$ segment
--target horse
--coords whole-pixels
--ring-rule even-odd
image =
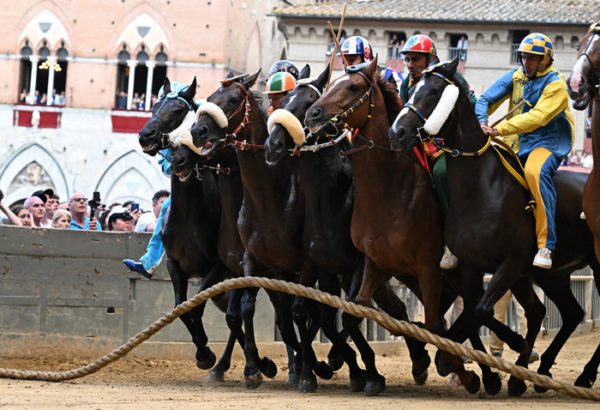
[[[591,132],[592,136],[592,152],[595,165],[591,172],[584,190],[583,199],[583,210],[588,225],[594,235],[594,244],[596,257],[600,260],[600,168],[597,164],[600,164],[600,99],[599,95],[600,79],[600,25],[597,23],[592,25],[578,46],[578,56],[572,73],[567,80],[567,84],[570,96],[574,101],[573,107],[578,110],[585,110],[593,100]],[[585,366],[583,371],[574,384],[583,387],[591,387],[595,381],[600,363],[600,344],[589,361]],[[594,270],[596,288],[600,291],[600,272]]]
[[[262,145],[267,134],[265,118],[258,105],[259,96],[250,91],[260,72],[251,75],[225,80],[220,88],[209,96],[203,110],[199,110],[196,122],[191,131],[193,144],[201,155],[207,155],[227,144],[235,146],[243,187],[243,201],[237,222],[239,234],[245,249],[243,260],[243,271],[245,276],[255,276],[259,274],[271,274],[286,280],[298,281],[297,272],[301,272],[304,258],[301,245],[304,204],[298,190],[298,178],[291,161],[287,161],[281,172],[275,172],[266,166]],[[262,382],[259,357],[254,337],[253,322],[257,289],[244,289],[241,312],[246,334],[244,351],[246,359],[244,374],[246,388],[258,388]],[[279,293],[276,314],[283,341],[296,352],[295,366],[298,371],[303,360],[310,360],[313,370],[322,378],[332,378],[333,372],[326,363],[317,362],[313,351],[309,357],[304,357],[293,326],[292,299],[289,295]],[[318,330],[318,321],[313,321],[306,334],[312,339]]]
[[[497,149],[483,133],[464,91],[455,85],[458,59],[432,68],[424,74],[410,102],[412,109],[406,107],[398,116],[388,133],[393,149],[407,151],[419,142],[439,133],[445,137],[443,149],[450,153],[447,159],[448,180],[452,199],[444,228],[446,242],[460,262],[457,270],[464,288],[471,293],[466,295],[464,312],[449,333],[454,340],[460,342],[486,319],[492,317],[494,303],[510,289],[524,307],[529,323],[526,338],[527,348],[520,351],[517,364],[526,367],[532,347],[540,327],[545,309],[532,290],[531,281],[535,280],[560,311],[563,321],[562,327],[549,347],[542,355],[538,373],[551,376],[550,370],[560,349],[583,318],[584,313],[570,289],[570,273],[589,264],[596,273],[598,264],[594,254],[591,234],[585,223],[579,219],[581,201],[586,175],[572,172],[558,172],[554,179],[558,198],[556,213],[557,230],[559,241],[551,270],[543,270],[530,265],[537,247],[533,218],[527,211],[530,199],[529,194],[511,173],[506,170]],[[484,294],[473,309],[477,295],[470,289],[473,285],[480,286],[481,272],[492,272],[493,276]],[[527,388],[522,380],[511,376],[508,385],[509,395],[521,395]],[[516,172],[518,166],[507,151],[509,158],[505,159]],[[540,392],[545,389],[535,387]]]
[[[162,228],[161,234],[167,257],[167,266],[174,290],[176,306],[187,299],[188,280],[192,277],[202,277],[203,281],[200,292],[232,275],[219,259],[216,243],[219,237],[219,222],[221,215],[221,209],[215,176],[208,168],[200,169],[197,175],[182,172],[179,160],[176,156],[173,165],[174,173],[171,178],[171,203],[166,222]],[[187,89],[172,95],[170,82],[167,77],[163,86],[165,96],[152,107],[152,116],[139,133],[139,142],[145,152],[153,156],[162,148],[171,147],[169,135],[192,125],[189,121],[197,107],[193,99],[195,94],[196,82],[195,78]],[[188,330],[196,347],[196,365],[201,369],[211,369],[214,365],[217,358],[207,345],[208,339],[202,325],[203,304],[180,317]],[[217,375],[222,374],[229,366],[232,349],[236,339],[243,341],[243,334],[231,332],[224,355],[214,370]],[[227,297],[219,297],[212,300],[224,313],[227,309]]]

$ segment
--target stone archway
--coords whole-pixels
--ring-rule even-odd
[[[36,143],[34,143],[23,147],[12,155],[0,170],[0,188],[4,192],[7,204],[11,204],[29,197],[34,191],[47,188],[52,188],[55,192],[63,201],[67,199],[71,192],[70,191],[66,175],[62,167],[52,154],[46,148]]]

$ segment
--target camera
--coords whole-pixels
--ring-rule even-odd
[[[140,204],[136,202],[132,202],[131,205],[131,213],[138,211],[140,208]]]
[[[91,209],[90,214],[90,219],[92,219],[95,217],[96,209],[101,205],[101,201],[100,192],[96,191],[94,191],[92,199],[88,201],[88,205],[89,205]]]

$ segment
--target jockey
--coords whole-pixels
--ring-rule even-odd
[[[269,71],[269,78],[273,75],[278,72],[285,72],[289,73],[293,76],[295,80],[298,80],[299,75],[299,71],[297,67],[293,63],[288,60],[277,60],[271,67]]]
[[[430,37],[422,34],[417,34],[409,38],[401,51],[408,69],[409,73],[406,78],[402,83],[400,89],[400,97],[403,104],[407,103],[413,94],[417,84],[420,80],[423,72],[427,67],[439,63],[436,47]],[[443,152],[439,151],[431,144],[424,144],[425,153],[434,161],[432,173],[444,220],[450,205],[450,195],[447,180],[446,158]],[[454,269],[458,264],[458,260],[451,252],[449,248],[445,245],[443,257],[440,262],[441,269]],[[477,100],[467,81],[458,73],[456,75],[460,87],[461,85],[474,106]]]
[[[367,62],[371,62],[374,56],[373,50],[369,42],[364,37],[358,36],[353,36],[346,39],[341,46],[341,53],[343,54],[348,66],[356,65]]]
[[[568,95],[564,78],[553,66],[553,44],[546,35],[539,33],[531,33],[523,39],[518,50],[521,61],[521,67],[512,69],[496,81],[480,98],[476,106],[476,114],[485,135],[506,137],[517,134],[519,139],[518,155],[524,163],[525,177],[537,205],[535,209],[535,222],[538,250],[533,262],[534,266],[550,270],[552,263],[552,254],[556,245],[556,229],[554,220],[556,205],[556,191],[552,179],[562,159],[571,150],[574,137],[574,121],[568,105]],[[487,125],[488,115],[509,97],[509,109],[516,105],[522,104],[522,109],[493,128]]]
[[[130,259],[124,259],[123,262],[130,270],[136,272],[149,279],[153,276],[153,273],[160,263],[163,257],[164,251],[161,235],[163,221],[170,205],[171,199],[171,195],[163,201],[155,226],[154,230],[147,246],[146,252],[138,261]],[[169,146],[160,151],[161,158],[158,160],[164,176],[171,177],[171,164],[172,150]],[[177,82],[170,82],[171,90],[171,94],[176,95],[188,87],[188,84]],[[163,87],[158,92],[158,101],[165,97]]]
[[[265,93],[268,97],[270,101],[270,105],[267,111],[269,117],[272,112],[280,107],[281,101],[286,94],[296,86],[296,80],[290,73],[279,71],[270,76],[268,80]]]

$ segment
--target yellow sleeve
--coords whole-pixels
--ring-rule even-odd
[[[561,80],[556,80],[547,85],[544,89],[540,98],[535,106],[530,111],[515,116],[500,123],[496,128],[499,134],[503,136],[512,134],[532,132],[536,129],[546,125],[554,118],[568,107],[568,95],[565,82]]]

